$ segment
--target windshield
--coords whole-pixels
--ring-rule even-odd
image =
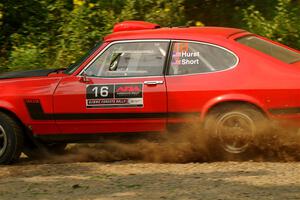
[[[300,61],[300,54],[287,48],[285,48],[281,46],[268,41],[255,36],[245,36],[247,37],[238,38],[236,41],[240,43],[255,49],[261,52],[269,55],[284,62],[291,64],[292,63]]]
[[[102,42],[98,42],[98,44],[97,42],[91,50],[90,50],[74,63],[72,64],[68,67],[67,68],[67,69],[63,72],[67,74],[71,74],[73,73],[80,67],[82,63],[86,61],[86,59],[92,55],[102,44]]]

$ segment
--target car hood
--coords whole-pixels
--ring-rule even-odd
[[[22,71],[8,72],[0,74],[0,79],[8,79],[19,78],[36,77],[47,76],[52,73],[57,71],[57,69],[42,69],[40,70],[34,70]]]

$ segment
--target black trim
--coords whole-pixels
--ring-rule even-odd
[[[160,118],[167,117],[162,113],[75,113],[73,114],[70,113],[66,114],[53,114],[55,120],[88,120],[115,119],[132,119],[151,118]]]
[[[172,55],[171,56],[172,52],[173,46],[172,48],[173,42],[171,41],[170,40],[169,45],[167,51],[167,53],[164,64],[163,74],[164,76],[167,75],[167,74],[169,70],[169,66],[171,61]]]
[[[166,65],[167,63],[166,69],[164,73],[165,76],[169,75],[169,73],[170,69],[173,56],[172,53],[173,53],[174,45],[174,43],[176,42],[172,41],[171,40],[168,54],[167,62]]]
[[[172,113],[168,113],[167,116],[169,118],[190,118],[199,117],[200,119],[200,112],[170,112]]]
[[[269,109],[269,111],[271,114],[278,115],[287,114],[285,115],[292,114],[300,114],[300,107],[290,107],[288,108],[275,108]]]
[[[54,120],[53,116],[52,114],[48,114],[44,113],[43,109],[40,103],[38,102],[29,102],[25,100],[25,102],[28,112],[29,110],[30,117],[34,120]]]
[[[40,70],[36,70],[22,71],[8,72],[0,74],[0,79],[4,79],[21,78],[36,77],[40,77],[47,76],[51,73],[56,72],[61,69],[44,69]]]
[[[35,100],[34,101],[30,100],[25,100],[25,104],[28,110],[30,117],[34,120],[99,120],[104,119],[102,120],[113,119],[133,119],[164,118],[187,118],[200,116],[199,112],[176,113],[73,113],[49,114],[45,113],[39,101]]]

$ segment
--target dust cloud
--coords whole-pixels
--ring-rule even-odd
[[[216,141],[212,141],[206,132],[199,126],[186,125],[176,131],[165,133],[153,140],[143,139],[121,141],[113,140],[95,144],[72,144],[68,146],[66,152],[62,155],[51,155],[44,159],[45,162],[63,163],[74,162],[112,162],[130,160],[145,162],[166,163],[178,163],[201,162],[227,161],[231,160],[238,161],[263,161],[286,162],[300,161],[300,137],[296,130],[286,129],[276,127],[269,130],[265,130],[257,136],[251,144],[249,150],[239,155],[224,153],[218,145]]]
[[[199,162],[204,162],[209,161],[209,153],[207,148],[205,135],[200,132],[198,128],[190,126],[185,126],[174,132],[164,133],[156,137],[149,139],[141,139],[120,141],[112,140],[97,144],[84,144],[70,145],[65,155],[52,157],[55,161],[62,162],[110,162],[128,160],[132,160],[148,162],[163,163],[176,163]]]

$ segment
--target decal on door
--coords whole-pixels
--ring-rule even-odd
[[[143,107],[143,84],[138,84],[114,84],[92,85],[88,85],[86,89],[86,108],[108,108],[139,107]]]

